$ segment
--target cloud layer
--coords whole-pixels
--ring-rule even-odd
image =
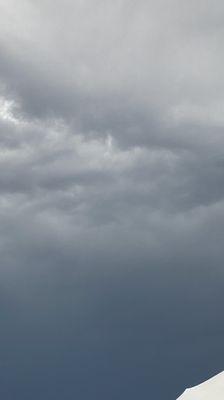
[[[221,1],[134,1],[130,0],[52,1],[0,0],[0,180],[1,332],[1,389],[5,399],[87,399],[106,397],[110,399],[174,399],[186,386],[190,386],[223,368],[222,346],[224,327],[222,316],[223,286],[224,137],[223,132],[224,119],[223,38],[224,7]]]

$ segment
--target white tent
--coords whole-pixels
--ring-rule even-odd
[[[224,400],[224,371],[197,386],[184,390],[186,391],[176,400]]]

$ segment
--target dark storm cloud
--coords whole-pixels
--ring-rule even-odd
[[[0,0],[0,236],[1,275],[0,294],[1,330],[1,393],[4,399],[68,399],[76,397],[81,400],[106,397],[110,399],[175,399],[181,390],[224,368],[222,345],[224,330],[222,315],[223,293],[223,209],[224,205],[223,110],[223,5],[220,1],[186,2],[171,0],[167,3],[163,1],[63,1],[21,1],[19,5],[13,0]]]

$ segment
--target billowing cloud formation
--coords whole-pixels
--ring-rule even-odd
[[[1,389],[4,399],[50,399],[135,398],[174,399],[187,386],[192,385],[223,368],[222,346],[224,327],[222,316],[223,290],[223,213],[224,209],[223,62],[222,52],[224,7],[221,1],[133,1],[129,0],[101,1],[30,1],[0,0],[0,178],[1,332]]]

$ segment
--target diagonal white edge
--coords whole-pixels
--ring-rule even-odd
[[[184,392],[177,400],[224,400],[224,371],[222,371],[222,372],[214,376],[202,383],[198,385],[191,388],[186,389]]]

